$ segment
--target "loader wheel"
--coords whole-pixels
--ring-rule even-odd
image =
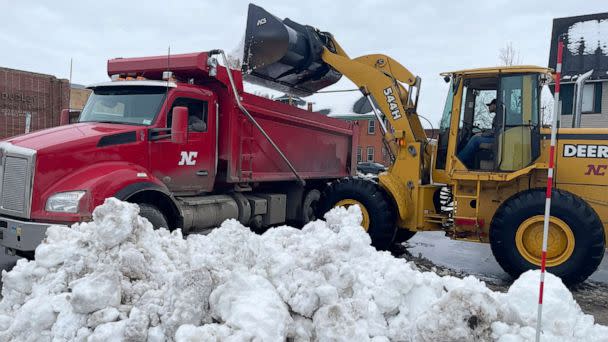
[[[397,229],[395,234],[394,243],[396,244],[400,244],[405,242],[412,238],[416,233],[415,231],[411,231],[406,229]]]
[[[391,200],[383,189],[375,183],[367,180],[354,178],[346,178],[334,182],[327,187],[322,196],[321,201],[321,215],[325,213],[334,207],[341,206],[347,207],[353,205],[359,205],[363,216],[362,227],[367,231],[371,238],[373,246],[380,250],[389,250],[392,246],[395,234],[395,227],[396,215],[394,206]]]
[[[152,225],[154,229],[164,228],[168,228],[167,220],[164,214],[155,206],[149,204],[143,203],[138,203],[140,210],[139,216],[146,218]]]
[[[603,225],[595,211],[581,198],[571,193],[560,190],[554,190],[552,196],[546,263],[547,271],[559,276],[565,284],[572,285],[583,281],[598,268],[604,254],[605,242]],[[493,218],[490,229],[490,242],[494,256],[503,269],[515,278],[527,270],[539,268],[541,264],[541,256],[545,200],[545,189],[531,189],[515,195],[502,204]]]

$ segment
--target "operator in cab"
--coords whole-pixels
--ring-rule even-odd
[[[479,150],[481,143],[493,143],[498,129],[498,122],[496,112],[496,99],[493,99],[491,102],[486,104],[489,112],[494,114],[492,121],[492,128],[476,134],[471,137],[463,149],[458,153],[458,157],[462,163],[468,166],[472,164],[474,160],[476,154]]]

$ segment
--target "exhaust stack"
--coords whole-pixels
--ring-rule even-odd
[[[328,65],[320,58],[324,47],[334,50],[331,44],[331,35],[325,32],[321,32],[310,26],[299,24],[288,19],[281,20],[260,7],[253,4],[249,4],[242,69],[244,80],[293,95],[298,96],[308,96],[319,90],[337,82],[342,75]]]

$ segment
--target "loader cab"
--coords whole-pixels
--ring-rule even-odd
[[[517,171],[531,165],[540,155],[540,125],[539,104],[540,90],[547,77],[548,69],[538,67],[504,67],[492,69],[475,69],[443,74],[450,83],[440,126],[439,137],[437,144],[433,177],[437,182],[449,182],[448,175],[458,171],[465,172],[501,173]],[[496,106],[489,106],[493,102]]]

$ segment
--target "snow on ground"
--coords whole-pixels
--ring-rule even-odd
[[[139,217],[136,205],[109,199],[94,211],[94,222],[77,224],[69,228],[57,226],[49,228],[46,241],[37,248],[35,261],[20,260],[11,272],[3,272],[2,300],[0,304],[0,341],[84,340],[93,341],[145,340],[152,341],[281,341],[287,338],[297,341],[389,341],[438,341],[475,340],[524,341],[533,339],[535,330],[538,272],[528,272],[513,284],[507,293],[494,293],[473,276],[462,279],[417,271],[413,265],[384,252],[377,252],[370,245],[370,239],[360,226],[361,214],[358,207],[333,209],[322,221],[312,222],[300,230],[287,226],[271,229],[262,235],[256,235],[236,221],[230,219],[208,235],[193,235],[184,240],[180,231],[153,230],[148,221]],[[542,339],[546,341],[599,341],[608,339],[608,328],[594,323],[593,317],[584,314],[558,278],[547,275]]]

